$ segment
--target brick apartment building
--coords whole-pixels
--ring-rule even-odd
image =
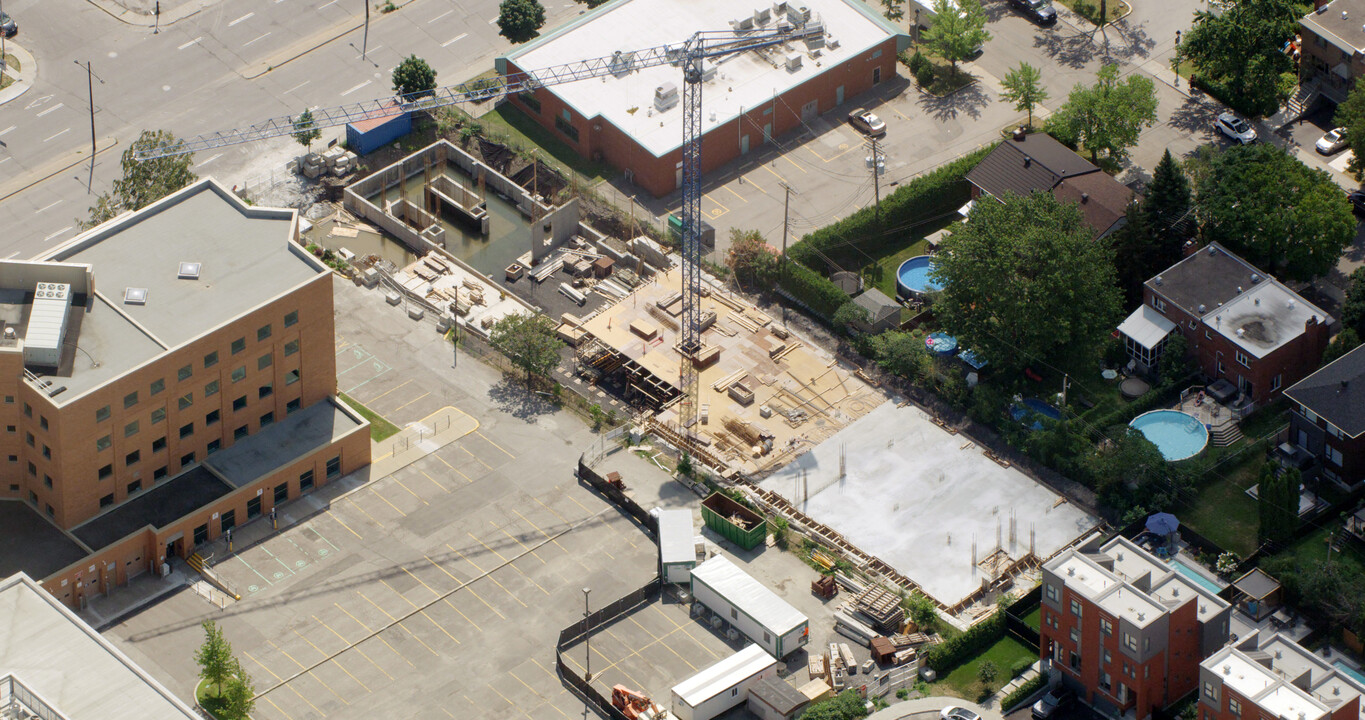
[[[1197,688],[1200,661],[1226,643],[1232,606],[1181,575],[1127,538],[1117,537],[1103,544],[1098,539],[1083,547],[1066,550],[1043,565],[1040,654],[1059,674],[1063,684],[1075,690],[1084,701],[1107,716],[1141,720]]]
[[[781,24],[821,23],[826,31],[821,43],[798,42],[729,56],[707,64],[703,90],[702,171],[709,173],[896,76],[897,53],[910,45],[910,37],[859,0],[807,0],[797,3],[756,0],[746,4],[726,0],[616,0],[495,60],[499,74],[537,70],[623,52],[615,76],[554,85],[509,99],[512,103],[583,157],[604,162],[623,171],[627,178],[657,197],[681,188],[682,148],[681,69],[673,64],[644,69],[631,65],[631,51],[680,43],[701,30],[771,31]]]
[[[1360,347],[1325,366],[1287,389],[1284,396],[1290,401],[1289,418],[1289,443],[1311,456],[1310,472],[1351,489],[1365,479],[1365,347]]]
[[[1171,332],[1178,329],[1188,342],[1189,351],[1205,375],[1215,379],[1227,379],[1259,406],[1276,398],[1287,388],[1316,369],[1329,340],[1330,316],[1275,279],[1215,242],[1194,252],[1145,283],[1142,304],[1118,327],[1131,358],[1140,368],[1154,367]]]
[[[1299,33],[1302,39],[1300,66],[1300,82],[1316,82],[1317,90],[1326,98],[1335,103],[1343,102],[1359,76],[1365,72],[1365,31],[1362,27],[1362,20],[1365,16],[1365,0],[1314,0],[1315,10],[1299,20]]]
[[[1212,655],[1201,664],[1198,720],[1360,720],[1362,685],[1356,680],[1279,633],[1264,637],[1257,631]]]
[[[249,207],[213,180],[202,180],[137,212],[120,216],[28,261],[0,261],[0,466],[6,478],[0,496],[0,575],[22,570],[41,580],[57,597],[74,606],[215,538],[234,526],[269,513],[275,505],[370,463],[367,422],[337,401],[331,272],[299,246],[296,211]]]

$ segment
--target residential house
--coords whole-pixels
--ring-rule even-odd
[[[1355,349],[1299,381],[1285,391],[1285,396],[1290,402],[1289,416],[1290,422],[1288,443],[1313,457],[1312,472],[1347,487],[1354,487],[1365,479],[1365,346]]]
[[[1315,83],[1322,96],[1335,103],[1343,102],[1356,80],[1365,70],[1365,0],[1335,0],[1328,2],[1317,0],[1315,10],[1299,20],[1299,31],[1301,38],[1300,80],[1305,84]]]
[[[1265,718],[1291,720],[1360,720],[1361,694],[1365,691],[1360,681],[1279,633],[1265,637],[1258,631],[1211,655],[1200,665],[1199,720],[1261,720]]]

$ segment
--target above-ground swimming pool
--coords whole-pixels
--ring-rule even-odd
[[[897,296],[903,299],[917,297],[928,292],[941,290],[943,286],[929,277],[933,262],[927,254],[906,259],[899,267],[897,271]]]
[[[1203,423],[1191,415],[1173,410],[1157,410],[1142,414],[1130,422],[1130,427],[1138,430],[1158,448],[1167,461],[1174,461],[1186,459],[1195,455],[1202,451],[1208,442],[1209,434]]]

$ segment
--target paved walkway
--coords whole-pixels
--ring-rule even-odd
[[[960,698],[944,696],[933,696],[925,698],[913,699],[896,703],[869,716],[868,720],[900,720],[924,713],[937,713],[949,706],[963,707],[976,713],[984,720],[1003,720],[1003,716],[995,708],[988,708]]]
[[[19,66],[18,72],[9,67],[3,70],[4,75],[12,78],[16,81],[0,91],[0,106],[17,98],[25,93],[36,82],[37,72],[37,64],[32,54],[20,45],[8,39],[5,43],[5,55],[13,55]]]

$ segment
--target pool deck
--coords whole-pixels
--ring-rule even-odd
[[[1207,426],[1214,427],[1230,421],[1236,424],[1237,420],[1235,413],[1206,395],[1201,403],[1197,400],[1197,394],[1190,394],[1170,409],[1186,413],[1196,418]]]

